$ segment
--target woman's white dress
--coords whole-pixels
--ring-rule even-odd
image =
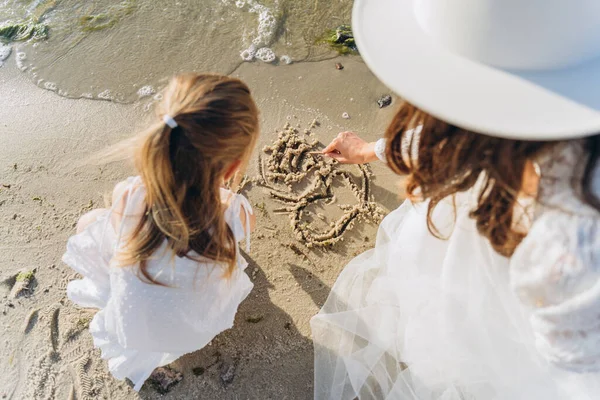
[[[405,203],[385,218],[379,230],[375,248],[353,259],[339,276],[326,303],[311,323],[315,348],[315,399],[383,399],[438,400],[600,399],[600,360],[600,214],[582,203],[572,185],[572,178],[581,176],[580,161],[584,156],[581,141],[559,146],[540,161],[542,177],[536,214],[529,233],[510,260],[495,253],[487,241],[478,234],[474,221],[468,215],[476,195],[475,190],[455,196],[456,213],[450,200],[438,205],[434,215],[434,223],[449,239],[441,240],[431,235],[426,226],[426,204]],[[600,172],[597,168],[594,181],[595,192],[600,194]]]
[[[83,278],[69,283],[67,290],[68,297],[79,306],[99,309],[89,326],[95,346],[101,349],[102,358],[107,359],[110,372],[118,379],[129,378],[134,384],[134,389],[139,390],[155,368],[172,362],[184,354],[203,348],[219,333],[231,327],[239,304],[246,298],[253,286],[244,270],[248,264],[238,252],[237,268],[229,278],[223,278],[224,267],[208,259],[203,262],[174,256],[165,242],[148,265],[148,273],[167,287],[146,283],[138,277],[137,265],[122,267],[114,265],[113,254],[124,245],[122,238],[134,229],[144,208],[145,190],[140,178],[129,178],[123,194],[125,198],[125,211],[118,230],[110,220],[114,210],[107,210],[83,231],[69,239],[63,261],[80,274]],[[253,212],[246,198],[222,189],[223,202],[232,195],[225,217],[237,240],[244,239],[244,228],[240,219],[240,209]]]

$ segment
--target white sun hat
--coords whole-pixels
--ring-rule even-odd
[[[600,0],[355,0],[353,12],[353,29],[359,50],[366,63],[379,79],[404,99],[436,117],[465,129],[505,138],[533,140],[548,140],[577,138],[600,133]]]

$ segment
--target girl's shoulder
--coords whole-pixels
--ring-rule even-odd
[[[128,204],[135,203],[141,203],[145,198],[146,191],[143,182],[139,176],[131,176],[124,180],[117,183],[113,190],[111,202],[113,211],[122,215],[124,215]]]
[[[108,211],[109,220],[118,242],[132,230],[135,228],[141,217],[146,211],[147,207],[146,198],[146,191],[143,182],[139,176],[131,176],[124,180],[117,183],[114,187],[111,198],[111,205]]]

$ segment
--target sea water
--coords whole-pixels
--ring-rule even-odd
[[[16,64],[39,86],[67,97],[78,97],[127,102],[153,95],[164,85],[169,76],[184,71],[231,73],[243,62],[269,63],[282,68],[293,62],[313,61],[330,57],[335,54],[327,45],[319,44],[318,40],[328,30],[350,21],[352,0],[32,0],[0,0],[0,29],[9,24],[38,24],[48,28],[46,37],[26,39],[15,42],[0,38],[0,63],[15,59]]]

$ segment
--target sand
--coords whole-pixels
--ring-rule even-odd
[[[269,189],[256,181],[244,187],[244,193],[254,205],[258,219],[247,271],[256,287],[241,305],[233,328],[216,337],[208,347],[180,358],[169,367],[184,378],[163,395],[147,383],[137,395],[126,382],[117,381],[107,371],[106,361],[101,360],[86,329],[94,311],[77,308],[66,298],[65,287],[76,275],[60,261],[68,237],[73,234],[78,217],[90,209],[103,205],[103,197],[116,182],[132,174],[130,166],[118,163],[99,167],[82,162],[95,152],[132,134],[154,116],[147,101],[126,105],[102,101],[65,99],[35,86],[9,62],[0,71],[0,309],[0,398],[39,399],[312,399],[313,357],[309,320],[318,311],[340,271],[353,256],[373,247],[377,225],[371,218],[361,219],[343,233],[344,240],[327,247],[307,247],[290,226],[290,215],[274,211],[283,206],[270,195]],[[352,130],[373,141],[380,136],[393,114],[396,102],[381,110],[376,101],[389,92],[369,71],[358,57],[344,57],[333,60],[276,67],[258,63],[244,64],[232,74],[248,82],[261,109],[262,135],[247,175],[251,178],[259,177],[258,158],[264,147],[277,141],[277,133],[288,123],[302,133],[308,128],[317,148],[328,143],[339,131]],[[370,193],[373,203],[386,212],[398,206],[398,179],[380,162],[371,164]],[[348,186],[333,184],[334,202],[312,213],[326,215],[324,226],[344,215],[343,204],[351,208],[360,202]],[[31,279],[21,296],[14,298],[10,290],[25,278]],[[364,184],[357,166],[347,170],[359,186]],[[334,64],[343,63],[344,69],[339,71]],[[310,128],[315,118],[321,126]]]

